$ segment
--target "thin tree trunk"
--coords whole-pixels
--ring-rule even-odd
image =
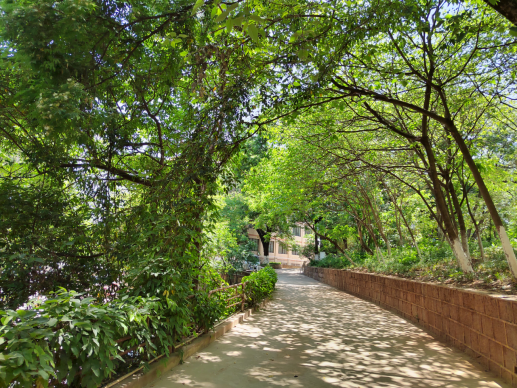
[[[441,190],[441,185],[437,174],[435,157],[427,133],[422,137],[421,142],[426,152],[429,162],[429,175],[432,182],[434,191],[437,208],[439,209],[442,216],[449,243],[458,262],[458,264],[463,272],[471,273],[473,270],[469,258],[465,253],[462,246],[449,214],[444,196]]]
[[[514,277],[517,278],[517,259],[514,251],[499,214],[490,194],[464,140],[451,119],[448,119],[449,122],[447,128],[453,137],[461,151],[478,187],[480,193],[486,205],[495,227],[497,233],[501,241],[503,250],[505,254],[510,269]]]
[[[418,257],[419,257],[421,261],[423,258],[422,254],[416,241],[416,239],[412,231],[406,218],[403,213],[401,208],[394,201],[396,209],[396,211],[397,209],[410,235],[414,245],[417,251]]]
[[[466,197],[466,201],[467,209],[468,211],[475,228],[476,235],[479,249],[480,250],[480,254],[482,261],[483,261],[487,260],[485,259],[484,248],[482,244],[481,233],[478,224],[475,219],[473,212],[471,210],[468,198],[468,194]]]
[[[450,180],[449,184],[451,197],[456,213],[458,221],[459,229],[463,248],[468,257],[470,258],[470,255],[468,243],[467,232],[463,214],[460,203],[459,204],[458,198],[454,189],[452,182]]]

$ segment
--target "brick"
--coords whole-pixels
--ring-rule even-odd
[[[472,328],[480,333],[482,332],[482,328],[481,317],[480,313],[474,312],[472,314],[472,322],[471,326]]]
[[[498,375],[501,375],[501,365],[492,360],[490,360],[489,363],[489,370],[493,372]]]
[[[482,333],[490,338],[493,338],[493,326],[492,322],[493,320],[489,317],[484,315],[481,317],[482,321]]]
[[[514,369],[517,364],[517,355],[515,351],[507,347],[503,346],[503,353],[504,367],[510,371],[514,371]]]
[[[444,318],[439,315],[435,315],[434,318],[434,326],[439,332],[443,332],[444,331],[443,322]]]
[[[464,338],[464,342],[465,344],[468,348],[472,348],[471,335],[472,331],[467,327],[463,327]]]
[[[498,299],[493,297],[487,296],[484,297],[484,302],[485,314],[493,318],[499,318],[499,310]]]
[[[476,300],[473,293],[467,292],[463,295],[463,300],[462,298],[463,303],[463,307],[464,307],[471,310],[476,310],[475,306]]]
[[[451,289],[451,298],[452,304],[456,305],[457,306],[461,306],[463,305],[462,300],[463,299],[462,296],[463,292],[459,290],[453,289]]]
[[[488,368],[489,362],[489,358],[482,355],[477,355],[475,358],[475,360],[481,364],[484,368]],[[485,370],[488,371],[488,370],[489,369]]]
[[[459,308],[459,322],[464,325],[470,327],[472,327],[472,312],[464,308]]]
[[[427,291],[429,296],[435,299],[438,299],[439,297],[439,287],[434,285],[428,285]]]
[[[435,310],[438,314],[443,316],[443,305],[444,303],[439,300],[435,299],[434,302],[435,302],[435,306],[436,310]]]
[[[459,307],[456,305],[450,305],[449,310],[449,315],[451,319],[457,322],[459,322]]]
[[[478,342],[479,348],[478,346],[479,351],[483,356],[488,357],[490,356],[489,340],[486,336],[480,335],[478,337]]]
[[[451,303],[452,299],[451,294],[451,289],[444,287],[440,288],[439,299],[448,303]]]
[[[501,371],[501,375],[502,379],[506,381],[511,383],[512,379],[512,373],[507,370],[503,369]]]
[[[492,322],[494,338],[495,340],[504,345],[506,345],[506,335],[505,331],[504,322],[500,320],[496,319],[495,318]]]
[[[516,323],[517,325],[517,302],[512,301],[511,303],[512,309],[513,319],[513,323]]]
[[[451,337],[463,343],[464,341],[464,337],[462,328],[460,324],[454,321],[451,321],[449,327],[449,333]]]
[[[499,365],[503,365],[503,346],[498,343],[494,341],[489,341],[490,355],[490,359],[497,363]]]
[[[506,338],[507,344],[511,349],[517,350],[517,326],[509,323],[505,323]]]
[[[430,313],[427,309],[423,308],[420,308],[421,313],[419,315],[421,314],[422,318],[421,317],[422,322],[426,324],[426,326],[429,322],[429,313]]]
[[[450,320],[448,318],[442,317],[442,321],[441,319],[442,325],[442,329],[445,334],[449,334],[450,332]]]
[[[444,317],[449,318],[450,316],[449,312],[450,306],[448,303],[442,302],[441,305],[442,309],[441,311],[441,315]]]
[[[512,310],[512,304],[510,301],[503,299],[499,299],[498,303],[499,307],[499,317],[503,320],[512,323],[514,323]]]
[[[482,313],[485,313],[485,305],[484,301],[485,297],[483,295],[477,294],[473,294],[474,301],[473,306],[475,311]]]

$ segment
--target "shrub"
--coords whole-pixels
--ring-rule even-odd
[[[246,291],[251,305],[255,305],[259,303],[263,300],[271,295],[274,290],[277,279],[277,275],[274,269],[268,266],[243,278],[241,282],[247,282],[246,287]]]
[[[157,298],[128,297],[103,305],[95,304],[95,298],[80,298],[82,294],[62,289],[40,304],[34,301],[25,309],[0,311],[1,320],[0,335],[0,387],[4,388],[15,382],[22,387],[32,387],[35,381],[37,387],[46,387],[50,381],[67,381],[69,386],[98,387],[104,379],[111,376],[122,359],[118,354],[122,349],[115,340],[127,336],[133,336],[124,345],[128,347],[145,343],[149,345],[149,350],[167,346],[171,343],[167,338],[168,325],[164,323],[164,319],[155,313],[163,307],[161,301]],[[150,334],[153,327],[154,339]]]
[[[168,353],[168,347],[177,343],[182,338],[200,330],[209,329],[219,319],[235,311],[226,307],[228,297],[238,292],[232,289],[208,296],[209,290],[221,286],[222,280],[216,273],[206,272],[202,278],[204,287],[187,299],[180,286],[165,290],[155,289],[161,293],[159,297],[137,295],[127,296],[102,304],[94,297],[85,297],[79,293],[63,289],[51,294],[48,300],[34,300],[28,303],[25,309],[0,311],[0,388],[7,388],[14,384],[19,387],[38,387],[57,386],[65,382],[70,387],[97,387],[121,370],[125,361],[118,353],[133,348],[126,357],[141,363],[144,357],[153,358],[162,353]],[[278,277],[272,268],[265,268],[243,279],[248,282],[246,286],[250,304],[257,304],[273,292]],[[122,342],[116,340],[127,337],[132,338]]]

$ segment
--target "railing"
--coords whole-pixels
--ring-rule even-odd
[[[238,299],[238,301],[232,304],[226,306],[226,308],[230,308],[234,306],[241,305],[241,310],[243,312],[246,300],[245,288],[247,282],[237,284],[218,288],[210,291],[208,295],[209,297],[215,293],[225,291],[231,289],[236,289],[241,288],[240,293],[236,292],[236,294],[226,299],[227,304],[233,300]],[[197,333],[192,337],[187,338],[187,339],[179,344],[173,346],[169,349],[172,353],[178,347],[182,346],[190,340],[196,338],[200,334],[207,331],[204,328],[201,333]],[[117,354],[121,357],[131,352],[136,350],[141,347],[144,347],[146,343],[144,342],[128,349],[120,352]],[[120,344],[133,339],[132,336],[126,336],[115,341]],[[190,299],[194,297],[193,294],[186,299]],[[109,359],[115,359],[114,355]]]
[[[230,305],[225,306],[228,308],[241,304],[241,311],[245,310],[244,309],[245,301],[245,286],[247,282],[242,282],[244,283],[239,283],[234,285],[222,287],[217,289],[215,289],[209,292],[209,296],[217,292],[224,291],[230,289],[241,287],[241,293],[234,296],[225,300],[228,302],[235,299],[239,298],[241,299],[240,303],[239,301]]]
[[[208,295],[209,297],[213,294],[231,289],[236,289],[236,294],[226,299],[226,302],[229,303],[233,300],[238,299],[238,301],[226,306],[227,309],[241,304],[241,311],[244,310],[246,299],[246,286],[247,282],[237,284],[218,288],[210,291]],[[178,348],[185,345],[194,339],[200,334],[207,331],[203,329],[201,333],[196,333],[194,336],[184,339],[184,341],[169,348],[169,352],[173,352]],[[110,388],[119,382],[132,375],[142,369],[144,367],[140,367],[108,384],[103,388]],[[146,345],[146,343],[141,343],[143,344],[136,345],[124,351],[117,353],[121,357]],[[133,339],[132,336],[126,336],[115,341],[120,344]],[[166,354],[162,354],[149,362],[149,364],[163,357]],[[188,296],[188,300],[194,297],[194,295]],[[240,286],[240,293],[237,291]]]

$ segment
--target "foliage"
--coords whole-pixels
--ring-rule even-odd
[[[73,291],[60,290],[49,297],[31,300],[25,309],[1,311],[0,346],[0,387],[8,387],[14,381],[26,387],[32,387],[35,381],[42,386],[66,381],[69,386],[96,387],[115,374],[128,361],[117,354],[122,351],[141,344],[145,345],[131,352],[132,358],[145,356],[149,359],[168,352],[169,346],[173,346],[183,338],[209,329],[219,320],[235,311],[236,307],[230,309],[226,307],[228,298],[241,291],[233,289],[215,293],[209,296],[208,291],[226,285],[216,272],[204,273],[204,289],[189,298],[179,275],[173,271],[168,274],[170,282],[168,288],[164,290],[161,298],[144,296],[125,296],[105,304],[98,304],[95,299]],[[265,268],[245,278],[248,301],[251,305],[258,304],[273,292],[277,277],[275,271],[270,268]],[[152,273],[144,279],[153,283],[152,278],[159,279],[166,274]],[[133,293],[138,295],[139,283],[136,279]],[[153,263],[148,263],[141,269],[146,272]],[[116,340],[127,337],[132,338],[122,342]]]
[[[254,272],[250,275],[243,278],[241,282],[247,282],[246,287],[247,296],[248,295],[252,305],[258,304],[264,299],[269,297],[273,293],[277,279],[277,275],[274,269],[268,266],[256,272]]]
[[[168,330],[174,326],[165,323],[158,312],[162,310],[165,302],[155,298],[127,297],[122,300],[117,300],[105,305],[96,304],[95,299],[90,297],[84,298],[81,294],[60,289],[46,300],[33,300],[26,309],[2,311],[1,343],[2,361],[0,368],[2,387],[8,387],[14,381],[26,387],[32,387],[35,381],[41,386],[48,386],[49,379],[57,381],[67,381],[69,386],[97,387],[105,379],[111,376],[122,359],[118,354],[122,348],[115,340],[129,335],[134,338],[124,345],[147,344],[151,354],[164,349],[172,343],[167,336]]]

